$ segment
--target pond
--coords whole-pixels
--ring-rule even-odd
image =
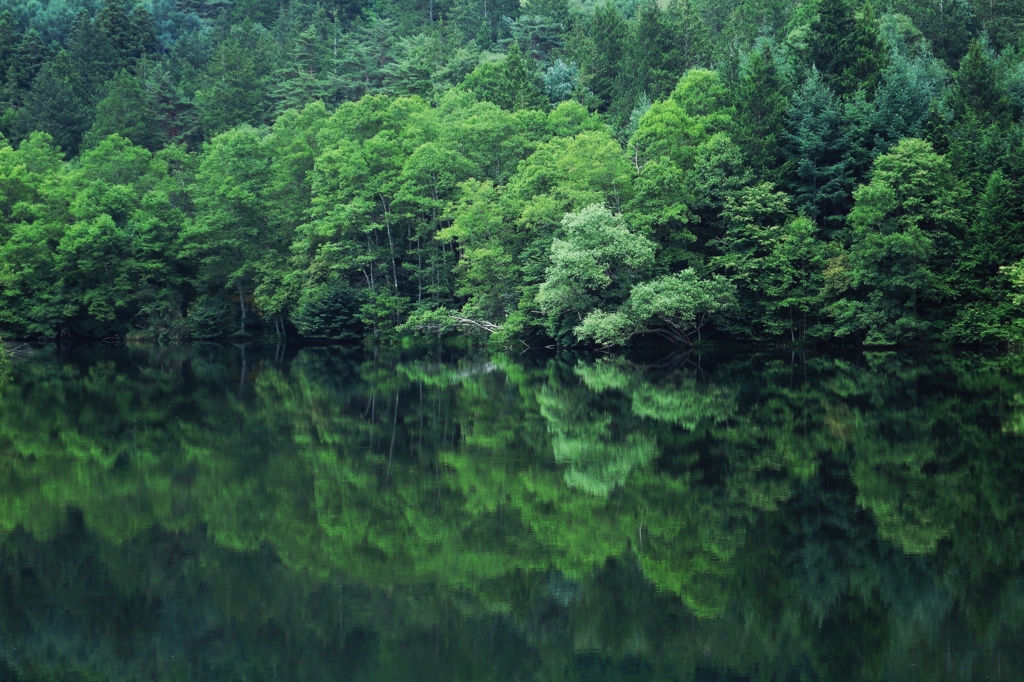
[[[1024,665],[1024,357],[971,354],[695,355],[649,360],[553,355],[491,355],[441,349],[386,352],[340,347],[110,347],[99,344],[41,348],[14,361],[0,388],[0,678],[15,680],[915,680],[1018,680]]]

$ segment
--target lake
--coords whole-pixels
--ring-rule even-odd
[[[636,360],[562,355],[493,355],[447,349],[384,351],[336,347],[120,347],[86,344],[41,348],[14,361],[0,390],[0,680],[637,680],[1020,680],[1024,656],[1024,357],[962,353],[907,355],[898,353],[701,355]]]

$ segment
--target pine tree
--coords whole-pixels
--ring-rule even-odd
[[[894,11],[907,15],[928,41],[935,56],[945,62],[952,69],[965,55],[969,40],[979,35],[979,22],[973,5],[991,4],[1000,0],[986,0],[979,2],[968,0],[897,0],[892,6]],[[1012,3],[1017,0],[1007,0]]]
[[[152,15],[142,6],[135,6],[130,16],[130,36],[128,40],[131,58],[138,59],[159,51],[160,45],[157,37],[156,26]]]
[[[356,100],[368,94],[377,94],[383,90],[385,79],[397,56],[395,46],[396,24],[394,20],[372,16],[368,21],[358,26],[340,41],[334,66],[335,74],[332,85],[327,88],[331,92],[338,92],[341,99]]]
[[[767,43],[753,53],[741,78],[736,93],[736,138],[758,179],[776,181],[781,179],[785,173],[786,154],[783,146],[785,133],[785,117],[790,105],[787,86],[779,73],[771,45]]]
[[[328,99],[328,86],[322,75],[322,69],[325,59],[322,50],[323,41],[316,26],[311,25],[299,35],[291,52],[288,66],[277,71],[275,75],[278,81],[274,94],[276,100],[278,113],[290,108],[300,108],[311,101]]]
[[[5,10],[0,13],[0,80],[4,77],[14,58],[16,49],[20,40],[17,36],[16,32],[17,28],[16,20],[10,10]]]
[[[452,22],[465,36],[476,41],[480,49],[492,49],[501,41],[509,37],[507,22],[502,20],[506,17],[512,20],[518,19],[521,9],[519,0],[454,0],[451,11]]]
[[[537,14],[523,13],[514,21],[510,23],[509,30],[512,40],[518,43],[521,49],[528,58],[544,63],[548,63],[549,56],[560,48],[562,44],[561,36],[565,29],[564,25],[553,17]]]
[[[6,71],[6,86],[10,95],[9,101],[16,106],[22,103],[27,92],[45,60],[46,52],[38,34],[33,28],[23,35],[15,48],[9,65]]]
[[[590,89],[600,102],[599,111],[606,111],[617,96],[628,34],[627,25],[616,5],[609,1],[595,9],[590,28],[590,35],[593,42],[593,51],[585,68],[590,77]]]
[[[875,146],[877,151],[882,153],[905,137],[923,138],[926,134],[930,113],[942,92],[946,77],[944,69],[939,61],[926,54],[914,57],[894,52],[874,101],[875,109],[873,127],[876,139]]]
[[[231,36],[220,45],[208,65],[200,87],[194,96],[205,135],[211,136],[241,123],[257,125],[267,122],[270,114],[268,84],[272,39],[263,27],[252,24],[244,24],[233,29]]]
[[[172,76],[165,61],[144,70],[145,86],[151,97],[156,117],[159,122],[160,134],[169,144],[184,144],[191,150],[197,149],[203,141],[198,111],[192,102],[184,95]]]
[[[53,59],[44,64],[37,75],[19,116],[19,129],[23,138],[33,131],[42,131],[50,134],[57,145],[69,156],[77,155],[88,121],[89,107],[78,98],[78,75],[71,58],[66,52],[62,51]]]
[[[107,93],[97,106],[95,118],[93,124],[83,141],[83,147],[87,149],[94,147],[111,134],[117,134],[128,139],[134,144],[155,151],[161,147],[163,141],[151,96],[141,85],[138,78],[123,69],[108,82]]]
[[[819,19],[812,27],[811,50],[812,62],[821,74],[826,84],[842,97],[848,95],[859,89],[863,89],[871,96],[880,81],[882,72],[886,65],[886,53],[879,37],[877,20],[869,4],[862,5],[860,16],[856,15],[849,0],[836,0],[823,3]]]
[[[108,0],[94,20],[94,29],[101,37],[101,43],[105,49],[101,52],[93,55],[94,66],[100,70],[100,82],[104,82],[120,71],[131,66],[138,46],[132,18],[124,10],[122,3],[118,0]]]
[[[668,27],[669,52],[666,56],[666,65],[668,70],[678,77],[691,68],[710,65],[712,50],[708,32],[700,18],[694,10],[690,0],[671,0],[665,11],[667,29]]]
[[[1001,121],[1008,122],[1012,110],[1010,101],[1004,84],[1001,80],[996,61],[987,46],[978,40],[973,40],[956,73],[952,99],[954,111],[961,116],[975,115],[985,123]]]
[[[92,104],[103,83],[113,74],[117,60],[111,56],[111,47],[105,33],[97,30],[92,20],[86,12],[82,11],[77,15],[66,46],[67,54],[78,75],[76,86],[76,95],[81,101]]]
[[[793,167],[792,188],[796,194],[797,204],[808,216],[825,223],[837,223],[845,213],[849,203],[851,181],[844,127],[842,104],[835,96],[815,69],[794,96],[787,118],[789,126],[789,138]]]
[[[1016,0],[986,0],[978,3],[978,17],[984,32],[995,49],[1001,51],[1007,48],[1013,48],[1018,46],[1024,29],[1024,4]]]
[[[637,102],[645,95],[652,100],[662,99],[670,92],[681,74],[671,74],[665,57],[670,54],[672,34],[663,15],[656,2],[647,1],[639,9],[633,23],[627,50],[619,76],[620,80],[619,90],[624,96],[620,97],[615,117],[624,122]]]
[[[547,102],[545,97],[536,71],[523,55],[517,42],[512,42],[502,66],[500,85],[500,96],[509,109],[513,111],[544,106]]]

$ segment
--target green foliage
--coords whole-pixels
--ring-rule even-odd
[[[473,93],[482,101],[488,101],[510,111],[541,107],[547,102],[542,81],[524,57],[517,42],[513,42],[504,58],[497,62],[484,62],[466,77],[463,86],[466,90]]]
[[[343,281],[319,284],[303,291],[291,315],[291,320],[301,335],[312,338],[347,339],[359,338],[361,331],[358,321],[360,305],[359,294],[355,289]]]
[[[653,266],[655,245],[642,236],[633,234],[625,227],[621,216],[615,216],[603,206],[593,205],[564,218],[559,236],[554,239],[551,248],[551,264],[537,294],[537,303],[547,317],[548,332],[555,339],[564,339],[571,327],[580,324],[593,311],[624,300],[633,284],[644,276]]]
[[[876,160],[871,182],[858,188],[855,194],[856,205],[850,215],[849,285],[862,292],[860,300],[847,298],[833,304],[832,310],[839,326],[838,334],[864,330],[866,343],[889,344],[917,337],[926,329],[927,323],[920,310],[927,302],[952,293],[953,281],[944,281],[941,267],[953,236],[963,228],[959,191],[945,158],[935,153],[929,143],[908,138]]]
[[[337,335],[356,328],[383,342],[410,331],[476,330],[496,347],[577,343],[576,328],[597,309],[608,315],[606,339],[644,334],[666,325],[631,319],[624,309],[632,287],[691,270],[701,283],[724,277],[735,290],[735,303],[715,312],[711,336],[799,342],[814,339],[1011,343],[1019,323],[1004,270],[1024,258],[1014,236],[1020,224],[1024,99],[1020,9],[1002,0],[899,0],[891,3],[674,0],[667,2],[388,0],[377,5],[155,0],[143,6],[58,0],[44,5],[19,0],[0,16],[0,132],[7,141],[0,199],[3,297],[0,330],[9,335],[149,336],[170,339],[195,334]],[[563,220],[594,205],[607,207],[623,231],[651,246],[644,270],[592,281],[572,304],[548,276],[562,268]],[[949,167],[939,175],[957,218],[922,217],[920,234],[903,223],[933,199],[888,200],[878,160],[902,157],[908,140],[927,140]],[[871,230],[895,237],[912,262],[889,269],[890,246],[876,245]],[[45,139],[61,150],[60,168],[29,170]],[[571,248],[604,269],[602,244],[586,242]],[[109,165],[121,163],[125,171],[103,189]],[[324,297],[338,286],[344,302],[333,308]],[[228,300],[236,311],[200,312]]]
[[[711,315],[729,310],[735,303],[735,287],[723,277],[715,275],[708,279],[701,279],[691,268],[645,282],[633,287],[628,300],[616,312],[608,312],[598,309],[588,315],[574,331],[580,339],[591,339],[600,345],[609,346],[621,345],[637,334],[653,333],[663,337],[673,344],[693,345],[692,334],[699,334]]]
[[[143,88],[138,78],[122,70],[108,82],[108,92],[98,104],[94,121],[83,141],[83,148],[91,148],[110,135],[116,134],[152,151],[156,151],[163,146],[151,97]]]
[[[886,64],[885,53],[880,40],[877,21],[870,3],[863,3],[857,13],[850,0],[837,0],[819,4],[819,20],[813,25],[810,44],[812,64],[817,68],[825,83],[839,95],[844,96],[861,89],[872,95],[880,80]]]

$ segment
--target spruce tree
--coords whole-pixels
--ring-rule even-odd
[[[736,122],[736,138],[758,179],[776,181],[781,179],[785,172],[786,153],[784,149],[785,117],[790,105],[787,86],[778,70],[770,43],[766,43],[752,54],[738,84],[735,98],[737,111]]]
[[[988,48],[980,40],[973,40],[957,71],[952,99],[954,110],[960,117],[973,115],[978,117],[983,123],[996,122],[1008,122],[1011,112],[1011,104],[1004,84],[998,71],[998,64]]]
[[[600,103],[599,111],[606,111],[619,93],[620,76],[623,66],[623,58],[628,37],[628,29],[625,21],[617,6],[610,1],[597,7],[591,23],[590,34],[593,44],[593,51],[585,68],[590,77],[590,88]]]
[[[620,72],[620,90],[624,96],[619,101],[615,116],[623,122],[627,119],[634,105],[645,95],[652,100],[662,99],[670,92],[681,74],[673,74],[667,69],[666,57],[671,51],[671,33],[664,16],[657,3],[650,0],[639,8],[631,30],[627,53],[623,61],[623,68]]]
[[[94,20],[94,30],[99,34],[103,51],[93,55],[94,68],[99,68],[100,82],[104,82],[113,76],[122,69],[130,67],[134,59],[137,46],[133,20],[124,10],[120,0],[108,0]]]
[[[882,72],[886,65],[886,53],[879,37],[877,20],[869,4],[864,3],[858,17],[849,0],[836,0],[823,3],[818,21],[812,26],[813,33],[810,42],[812,62],[821,74],[826,84],[841,96],[848,95],[859,89],[864,89],[870,96],[880,81]]]
[[[842,102],[836,98],[817,71],[815,69],[795,94],[787,116],[793,175],[792,188],[796,195],[797,204],[808,216],[837,229],[849,204],[851,182],[844,123]]]
[[[163,142],[151,96],[142,86],[138,78],[123,69],[108,82],[106,95],[97,106],[94,122],[83,141],[83,148],[93,148],[108,136],[115,133],[130,140],[134,144],[155,151],[161,147]]]
[[[159,51],[160,45],[157,37],[156,26],[152,15],[142,6],[135,6],[130,16],[130,34],[127,42],[130,48],[131,58],[138,59]]]
[[[669,51],[666,57],[666,67],[670,72],[678,77],[690,68],[710,65],[712,50],[708,32],[689,0],[671,0],[665,11],[665,15],[668,32]]]
[[[9,66],[6,70],[6,84],[10,94],[10,102],[16,106],[22,103],[27,92],[45,60],[46,52],[38,34],[33,28],[23,35],[13,51]]]
[[[23,138],[33,131],[42,131],[50,134],[56,144],[69,156],[77,155],[83,134],[88,124],[88,105],[78,97],[78,75],[71,58],[66,52],[62,51],[53,59],[44,64],[37,75],[19,116],[19,129]]]
[[[268,32],[260,25],[244,24],[234,28],[228,39],[221,43],[210,62],[195,96],[195,101],[205,134],[211,136],[243,122],[258,126],[268,121],[271,109],[268,88],[268,79],[273,41]]]
[[[325,58],[322,54],[322,43],[316,26],[310,26],[299,35],[291,52],[288,66],[277,71],[275,75],[278,81],[273,95],[278,101],[277,108],[278,112],[291,108],[300,108],[310,102],[317,100],[326,100],[328,96],[328,85],[322,75]]]
[[[12,64],[16,50],[20,40],[16,33],[17,27],[16,21],[12,13],[8,10],[0,11],[0,82],[5,77],[7,70]]]

